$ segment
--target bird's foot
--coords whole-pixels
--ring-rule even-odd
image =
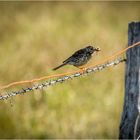
[[[85,67],[79,67],[77,68],[81,69],[82,73],[83,73],[88,69]]]

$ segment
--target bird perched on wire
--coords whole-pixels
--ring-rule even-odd
[[[74,54],[64,61],[63,62],[62,64],[54,68],[53,70],[56,70],[62,67],[63,66],[68,64],[71,65],[78,67],[79,67],[85,64],[91,59],[93,53],[94,54],[96,52],[100,51],[100,48],[96,48],[92,46],[88,46],[75,52]]]

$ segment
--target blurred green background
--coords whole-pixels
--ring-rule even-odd
[[[127,30],[129,22],[140,20],[140,2],[0,2],[0,85],[2,85],[15,81],[25,80],[53,74],[76,70],[78,69],[71,66],[66,66],[59,70],[54,72],[52,68],[60,64],[65,59],[75,51],[87,45],[93,45],[102,49],[102,52],[97,55],[89,62],[92,64],[105,58],[126,47],[127,41]],[[123,103],[124,89],[124,64],[119,65],[88,76],[79,78],[38,91],[31,92],[20,96],[14,97],[6,101],[0,101],[0,138],[117,138]],[[15,86],[4,91],[18,90],[29,85],[24,85],[20,86]]]

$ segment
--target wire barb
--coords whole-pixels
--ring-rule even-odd
[[[58,79],[53,79],[49,81],[45,81],[44,83],[33,85],[32,87],[22,88],[21,90],[17,91],[12,91],[8,93],[4,93],[6,94],[0,96],[0,100],[4,100],[14,96],[19,95],[17,94],[21,95],[28,92],[41,89],[46,88],[50,86],[52,86],[59,83],[62,83],[70,79],[76,78],[81,76],[85,76],[91,73],[95,73],[94,72],[100,71],[108,67],[114,66],[119,64],[120,63],[127,61],[125,60],[127,59],[121,57],[119,58],[118,58],[113,61],[104,63],[105,64],[97,65],[96,67],[92,67],[87,69],[82,72],[78,72],[71,74],[70,74],[63,76],[56,78]]]

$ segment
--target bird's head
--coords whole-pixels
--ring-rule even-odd
[[[91,54],[95,52],[101,51],[101,49],[100,48],[96,48],[92,46],[87,46],[86,48],[87,52],[89,52]]]

